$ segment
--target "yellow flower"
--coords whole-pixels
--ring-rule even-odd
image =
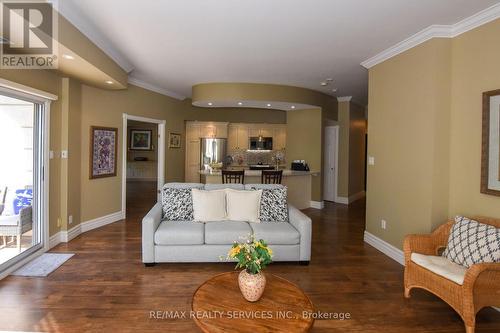
[[[240,251],[241,250],[240,246],[236,246],[236,247],[231,248],[229,252],[229,256],[231,257],[235,257]]]
[[[273,250],[272,252],[271,248],[267,248],[267,250],[270,256],[271,255],[273,254]]]

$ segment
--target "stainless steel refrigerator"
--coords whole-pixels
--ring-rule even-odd
[[[212,164],[218,163],[222,164],[222,167],[225,167],[224,163],[226,155],[227,143],[227,139],[219,139],[201,138],[200,161],[200,166],[201,170],[208,170],[212,169]]]

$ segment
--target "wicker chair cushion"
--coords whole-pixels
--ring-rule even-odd
[[[417,253],[411,253],[411,260],[418,265],[423,267],[432,272],[456,283],[462,285],[464,280],[465,274],[467,269],[463,266],[456,264],[452,262],[446,258],[441,256],[437,256],[425,255]]]
[[[467,267],[467,268],[474,264],[481,263],[493,263],[500,262],[500,229],[491,225],[480,223],[465,217],[457,216],[449,236],[447,246],[442,255],[446,258],[457,264]]]

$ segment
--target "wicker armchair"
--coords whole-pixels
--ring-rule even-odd
[[[463,319],[467,333],[473,333],[475,329],[475,321],[476,313],[485,306],[500,306],[500,263],[488,263],[476,264],[467,269],[462,286],[415,263],[411,259],[411,253],[437,256],[439,250],[446,247],[449,234],[454,221],[450,220],[445,224],[441,225],[431,235],[407,235],[404,241],[405,268],[404,277],[404,297],[409,298],[411,288],[422,288],[438,296],[451,306]],[[475,221],[495,226],[500,228],[500,220],[476,216]]]
[[[9,216],[0,216],[0,236],[4,237],[4,245],[6,244],[5,237],[12,236],[16,236],[17,245],[17,249],[21,252],[21,238],[24,233],[32,229],[32,207],[28,206],[21,209],[19,215]]]

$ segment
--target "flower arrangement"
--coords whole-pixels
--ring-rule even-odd
[[[272,251],[263,239],[255,240],[254,235],[250,235],[249,237],[239,242],[235,241],[228,253],[228,259],[235,259],[238,261],[236,265],[235,269],[241,268],[245,268],[246,272],[250,274],[259,274],[266,266],[272,262]]]

